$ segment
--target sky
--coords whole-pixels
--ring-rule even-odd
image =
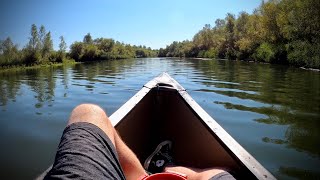
[[[99,37],[110,38],[127,44],[136,45],[143,45],[156,49],[163,48],[175,41],[192,40],[193,36],[207,24],[214,25],[214,21],[219,18],[223,20],[228,12],[237,15],[242,11],[250,13],[261,4],[261,0],[0,0],[0,39],[3,40],[8,37],[21,48],[28,43],[32,24],[36,24],[38,28],[43,24],[47,31],[51,31],[54,47],[57,51],[60,36],[64,36],[66,42],[68,46],[77,41],[82,41],[84,36],[89,32],[94,39]]]

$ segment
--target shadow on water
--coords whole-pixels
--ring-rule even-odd
[[[297,168],[293,167],[280,167],[279,170],[279,172],[290,177],[294,177],[298,179],[319,179],[320,173],[311,172],[307,170]]]

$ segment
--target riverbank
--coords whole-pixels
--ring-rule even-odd
[[[192,59],[201,60],[213,60],[215,59],[207,58],[194,58]]]
[[[312,68],[303,67],[288,65],[283,65],[285,66],[299,68],[304,70],[311,71],[320,72],[320,69]],[[274,64],[276,63],[261,62],[256,61],[252,61],[240,60],[240,61],[252,63],[265,64]]]
[[[311,68],[299,67],[302,69],[312,71],[320,72],[320,69]]]
[[[67,62],[56,63],[44,64],[40,64],[28,66],[26,65],[6,66],[8,67],[0,67],[0,73],[4,72],[13,71],[21,70],[32,69],[45,68],[52,67],[56,67],[66,65],[73,65],[81,63],[82,62],[69,61]]]
[[[284,66],[299,68],[305,70],[311,71],[320,72],[320,69],[314,68],[310,68],[298,66],[294,66],[289,64],[282,64]],[[277,65],[276,63],[270,63],[266,62],[254,61],[250,60],[252,61],[244,60],[229,60],[231,61],[239,61],[251,63],[264,64]],[[216,59],[212,58],[214,59],[206,58],[195,58],[193,59],[204,60],[227,60],[229,59]],[[281,64],[278,64],[278,66],[279,65]]]

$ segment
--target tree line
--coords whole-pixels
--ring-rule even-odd
[[[175,41],[166,47],[159,50],[159,57],[189,57],[212,58],[224,58],[232,60],[246,60],[273,63],[286,64],[316,68],[320,69],[320,4],[319,0],[271,0],[267,1],[262,1],[261,5],[251,14],[244,12],[239,13],[237,17],[229,12],[224,19],[217,19],[214,26],[207,24],[195,35],[191,41],[187,40],[180,42]]]
[[[112,39],[106,38],[100,38],[92,39],[90,32],[84,36],[84,37],[82,42],[74,42],[70,47],[70,57],[78,61],[87,61],[98,60],[121,59],[132,58],[139,57],[137,58],[148,57],[157,57],[157,51],[145,46],[139,46],[121,43]]]
[[[38,29],[35,24],[32,25],[28,44],[21,49],[8,38],[4,40],[0,40],[0,67],[22,65],[46,64],[73,61],[85,61],[129,58],[140,57],[189,57],[212,58],[224,58],[232,60],[236,59],[263,62],[285,64],[316,68],[320,69],[320,4],[319,0],[270,0],[266,2],[264,0],[259,7],[251,14],[242,11],[238,16],[228,13],[224,19],[216,19],[214,27],[207,23],[200,31],[194,35],[193,39],[180,42],[175,41],[166,47],[158,50],[153,50],[144,46],[134,46],[107,38],[99,38],[93,39],[89,33],[84,36],[83,41],[71,43],[69,53],[63,36],[60,36],[59,50],[54,51],[50,30],[48,33],[43,25]]]
[[[9,67],[25,65],[27,66],[67,62],[100,60],[119,59],[142,57],[157,57],[157,50],[153,50],[149,47],[143,46],[138,46],[121,43],[112,39],[100,38],[92,39],[90,33],[85,35],[82,42],[75,42],[71,44],[69,52],[67,52],[67,45],[63,36],[60,36],[59,48],[57,51],[53,49],[53,42],[51,36],[51,31],[47,32],[42,24],[38,30],[37,25],[32,24],[30,32],[29,42],[22,49],[18,49],[18,45],[13,43],[10,37],[9,37],[4,40],[0,40],[0,67]]]

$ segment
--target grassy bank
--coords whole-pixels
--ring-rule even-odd
[[[78,64],[81,62],[76,62],[73,60],[68,60],[58,63],[59,62],[53,63],[41,64],[27,65],[23,64],[19,65],[5,66],[0,67],[0,72],[17,71],[19,70],[32,69],[53,67],[57,67],[67,65],[73,65]]]

